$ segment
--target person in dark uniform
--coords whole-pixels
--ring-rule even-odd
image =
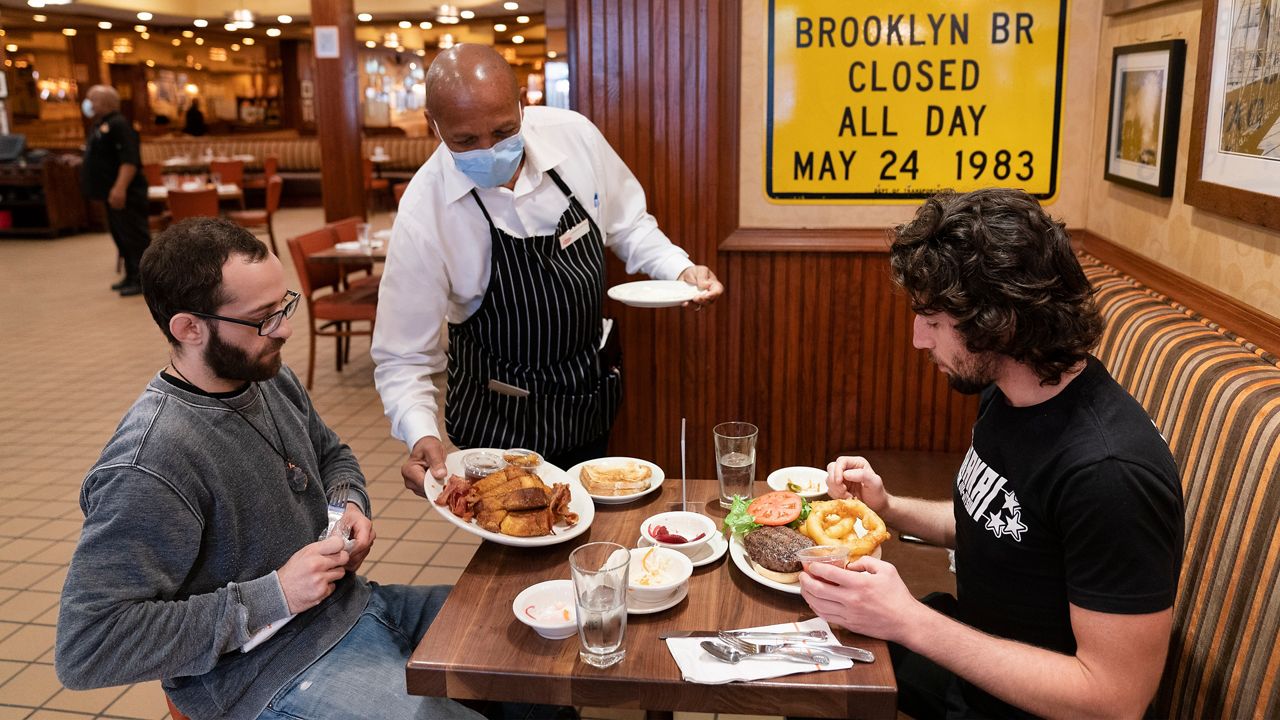
[[[545,107],[521,107],[519,85],[511,67],[490,47],[463,43],[437,56],[426,77],[427,116],[443,143],[409,183],[393,228],[372,345],[376,384],[395,435],[412,449],[402,472],[407,488],[424,495],[427,470],[437,479],[445,478],[443,438],[437,417],[440,405],[431,375],[448,369],[448,394],[444,418],[449,438],[460,447],[528,448],[563,468],[604,454],[622,392],[616,364],[602,358],[605,248],[626,262],[628,272],[687,283],[701,290],[689,305],[710,303],[724,291],[711,269],[696,264],[662,232],[647,209],[643,188],[596,127],[576,112]]]
[[[184,133],[193,136],[201,136],[205,135],[207,131],[207,127],[204,116],[199,107],[199,103],[198,99],[192,98],[190,106],[186,112],[185,117]]]
[[[138,134],[119,111],[120,99],[115,89],[105,85],[94,85],[88,92],[82,104],[83,113],[91,119],[82,168],[82,182],[86,198],[105,202],[109,229],[125,266],[125,278],[111,286],[123,296],[139,295],[142,291],[138,271],[141,258],[149,243],[147,181],[139,170],[141,165]]]

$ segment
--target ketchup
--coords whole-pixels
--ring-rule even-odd
[[[670,544],[682,544],[695,541],[704,537],[707,534],[704,532],[691,539],[687,539],[681,535],[671,532],[663,525],[656,525],[649,528],[650,535],[657,541]]]

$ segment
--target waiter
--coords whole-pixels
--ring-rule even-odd
[[[125,266],[125,279],[110,286],[122,296],[139,295],[142,291],[138,271],[139,263],[150,242],[147,183],[139,169],[141,164],[138,134],[119,110],[121,101],[117,92],[112,86],[96,85],[89,89],[82,104],[82,112],[90,120],[82,168],[82,183],[86,198],[105,202],[109,230]]]
[[[376,383],[394,434],[412,449],[402,472],[407,487],[422,496],[427,470],[437,479],[445,478],[444,452],[437,420],[439,400],[430,376],[448,367],[448,396],[444,419],[450,438],[461,447],[523,447],[537,451],[561,468],[603,455],[622,390],[618,372],[601,361],[604,248],[609,247],[635,273],[694,284],[702,291],[692,303],[709,304],[724,288],[708,267],[694,265],[683,250],[673,245],[647,211],[642,187],[595,126],[578,113],[543,107],[520,108],[518,80],[508,63],[488,46],[460,44],[436,57],[426,76],[426,108],[442,144],[412,179],[399,206],[382,281],[372,350]]]

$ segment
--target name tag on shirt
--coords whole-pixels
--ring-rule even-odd
[[[564,249],[586,235],[590,232],[590,226],[588,220],[583,220],[560,236],[559,241],[561,249]]]

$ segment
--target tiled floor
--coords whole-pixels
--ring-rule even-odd
[[[158,720],[168,716],[158,681],[83,693],[61,688],[52,666],[59,593],[82,522],[77,496],[81,481],[124,412],[167,359],[166,346],[141,297],[121,298],[107,288],[116,279],[114,246],[104,233],[49,240],[0,240],[0,719],[117,718]],[[406,451],[391,435],[373,384],[367,341],[354,340],[353,362],[340,373],[334,370],[331,342],[320,342],[313,399],[323,418],[352,446],[364,469],[374,501],[378,540],[362,570],[369,578],[386,583],[451,583],[461,574],[478,540],[437,518],[426,504],[403,489],[398,470]],[[285,209],[275,218],[278,239],[313,229],[323,222],[319,209]],[[307,364],[305,306],[293,319],[295,334],[284,350],[286,363],[302,372]],[[637,711],[585,709],[584,717],[630,720],[644,716]],[[389,217],[374,218],[375,228],[389,225]],[[680,714],[678,718],[711,718],[707,715]]]

